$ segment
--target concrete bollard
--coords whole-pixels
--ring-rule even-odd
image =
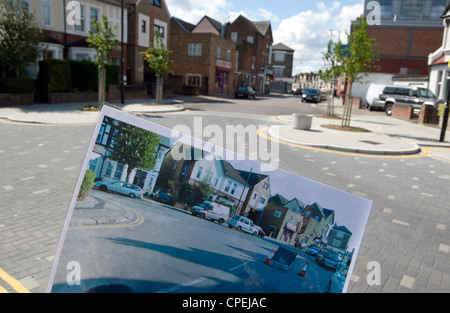
[[[310,130],[311,128],[312,120],[313,116],[311,115],[298,113],[294,113],[293,116],[293,128],[295,129],[306,130]]]

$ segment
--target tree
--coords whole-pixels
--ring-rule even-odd
[[[110,64],[110,54],[115,44],[119,43],[115,36],[116,27],[109,27],[108,18],[103,14],[100,21],[93,20],[92,27],[93,25],[93,30],[89,30],[89,36],[86,40],[90,47],[94,48],[96,52],[95,60],[94,61],[98,68],[98,81],[99,85],[98,92],[98,100],[99,108],[101,108],[102,104],[105,100],[106,88],[106,71],[105,66]]]
[[[351,115],[352,111],[352,84],[356,82],[361,82],[363,77],[367,75],[367,73],[378,69],[378,66],[374,64],[378,61],[378,52],[373,49],[373,39],[369,38],[367,31],[368,25],[365,16],[360,16],[352,27],[351,33],[348,37],[348,46],[344,50],[340,58],[343,58],[341,65],[341,69],[348,81],[348,89],[345,96],[345,101],[344,112],[341,126],[346,127],[350,126]]]
[[[157,156],[159,143],[161,139],[159,135],[132,125],[121,122],[119,122],[119,126],[113,136],[112,146],[109,150],[111,159],[121,164],[128,164],[126,179],[127,182],[129,179],[129,175],[133,169],[138,168],[148,171],[154,168],[155,163]]]
[[[39,30],[39,26],[35,19],[33,14],[28,12],[27,7],[23,5],[22,1],[4,0],[0,0],[0,62],[6,72],[6,76],[21,77],[24,73],[27,65],[36,61],[42,50],[40,44],[43,40],[43,36]]]
[[[156,44],[150,44],[149,48],[145,51],[142,51],[141,53],[148,64],[150,68],[154,70],[156,75],[157,80],[156,97],[156,103],[162,103],[163,85],[163,78],[172,62],[168,59],[172,51],[167,50],[160,35],[155,30],[155,38]]]

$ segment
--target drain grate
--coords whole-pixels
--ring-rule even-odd
[[[362,141],[359,142],[375,145],[377,145],[381,144],[381,143],[368,140],[364,140]]]

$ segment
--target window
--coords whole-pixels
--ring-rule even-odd
[[[164,27],[157,25],[155,25],[154,28],[155,30],[161,38],[164,38],[165,36],[165,31]]]
[[[201,85],[201,75],[195,74],[188,74],[187,77],[187,86],[196,87],[200,87]]]
[[[202,167],[199,167],[196,177],[198,179],[201,177],[203,169]]]
[[[151,3],[155,5],[156,6],[161,7],[161,5],[160,0],[151,0]]]
[[[418,18],[422,16],[423,10],[423,1],[421,0],[403,0],[401,3],[401,8],[402,16],[407,19],[416,18]]]
[[[52,24],[52,12],[51,8],[52,8],[51,0],[41,0],[40,5],[41,3],[41,21],[42,25],[47,26],[51,26]]]
[[[217,47],[216,54],[216,58],[219,59],[221,58],[221,48],[219,47]]]
[[[231,186],[231,182],[229,181],[228,181],[226,186],[224,190],[225,192],[229,192]]]
[[[189,44],[188,49],[188,55],[191,56],[201,56],[202,54],[202,46],[201,44],[197,44],[191,43],[193,44]]]
[[[233,183],[231,190],[231,194],[234,195],[235,192],[237,187],[237,184]]]
[[[231,60],[231,52],[232,51],[228,50],[226,52],[226,60],[229,61]]]
[[[90,8],[90,17],[89,19],[91,24],[90,25],[90,30],[93,31],[95,30],[92,24],[94,22],[99,20],[99,10],[94,8]]]
[[[236,44],[238,37],[238,33],[236,32],[232,32],[231,35],[231,41],[235,42]]]
[[[445,0],[434,0],[431,9],[431,17],[436,18],[440,18],[446,7],[447,3],[447,1]]]
[[[106,146],[108,143],[109,136],[111,131],[111,124],[103,122],[100,129],[99,133],[96,140],[96,143]]]
[[[120,164],[117,164],[116,169],[114,174],[114,178],[118,180],[120,180],[121,176],[122,176],[123,168],[124,166]]]
[[[279,62],[285,62],[285,53],[279,52],[274,52],[274,61]]]
[[[273,70],[274,70],[274,74],[277,76],[284,76],[284,68],[280,67],[274,67]]]
[[[84,32],[85,30],[85,6],[81,5],[80,6],[80,23],[74,25],[74,30],[76,31],[80,31]]]
[[[268,188],[268,184],[267,183],[263,183],[262,189],[263,188],[265,190],[269,189]]]
[[[260,196],[259,203],[261,204],[265,204],[266,200],[265,198],[261,197]]]
[[[141,31],[142,33],[146,33],[147,31],[147,27],[146,22],[147,21],[143,20],[141,22]]]
[[[112,172],[113,168],[113,165],[111,161],[108,161],[107,167],[105,175],[107,177],[111,177]]]
[[[253,44],[254,42],[254,37],[252,36],[247,36],[247,40],[248,42]]]
[[[281,212],[279,211],[275,211],[273,215],[274,217],[279,218],[281,217]]]

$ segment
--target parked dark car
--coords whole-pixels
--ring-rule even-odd
[[[247,99],[251,97],[254,99],[256,98],[256,92],[252,87],[248,86],[241,86],[237,88],[235,92],[235,98],[245,98]]]
[[[314,245],[312,245],[307,248],[306,253],[313,256],[317,256],[321,251],[322,250],[318,247]]]
[[[332,272],[336,271],[337,268],[339,264],[339,258],[338,254],[334,253],[335,252],[327,251],[324,256],[316,259],[316,262],[321,266],[328,269],[334,271]]]
[[[312,102],[317,103],[321,102],[322,98],[321,93],[319,90],[319,89],[312,88],[308,88],[304,90],[302,97],[302,102],[306,101],[307,102]]]
[[[160,191],[161,192],[157,192],[152,198],[156,201],[167,204],[172,205],[176,204],[175,203],[175,202],[167,193]]]

